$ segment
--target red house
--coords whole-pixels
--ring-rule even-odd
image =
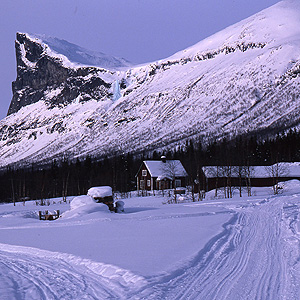
[[[185,187],[187,183],[187,178],[188,174],[179,160],[166,160],[164,156],[161,160],[156,161],[152,160],[143,161],[136,176],[137,180],[137,190],[156,190],[171,189],[175,187]]]

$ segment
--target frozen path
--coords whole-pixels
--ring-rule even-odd
[[[59,299],[68,299],[72,300],[77,299],[126,299],[125,294],[144,284],[142,278],[122,269],[109,265],[97,263],[70,255],[23,247],[19,247],[0,244],[0,290],[1,300],[46,299],[44,300]]]
[[[300,277],[299,266],[299,236],[295,229],[299,216],[299,206],[294,204],[285,204],[283,196],[278,199],[272,198],[252,205],[236,208],[237,213],[224,228],[224,232],[213,239],[198,255],[190,265],[157,282],[153,279],[154,286],[144,290],[143,295],[144,299],[206,299],[210,300],[217,299],[244,299],[268,299],[273,300],[278,299],[299,299],[300,293],[299,281]]]

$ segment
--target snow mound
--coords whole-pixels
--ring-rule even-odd
[[[71,210],[76,209],[78,208],[86,205],[95,204],[95,202],[91,196],[87,195],[83,195],[81,196],[76,197],[71,201],[70,206],[70,208]]]
[[[65,212],[62,216],[62,217],[66,219],[78,217],[83,217],[92,213],[104,213],[105,215],[110,212],[108,206],[104,204],[100,203],[96,203],[91,196],[87,195],[83,195],[81,196],[76,197],[71,201],[70,206],[70,210]]]
[[[92,197],[95,198],[100,198],[112,196],[112,188],[109,186],[102,186],[98,187],[93,187],[89,189],[87,194]]]
[[[300,190],[300,181],[296,179],[295,179],[284,182],[280,182],[279,185],[283,190],[285,194],[294,194],[294,193],[298,194]]]
[[[65,212],[66,213],[62,214],[62,218],[68,219],[72,218],[83,217],[87,215],[89,215],[93,213],[104,214],[110,213],[108,206],[104,204],[100,203],[93,203],[91,204],[87,204]]]

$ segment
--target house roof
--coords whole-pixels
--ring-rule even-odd
[[[277,169],[278,177],[300,177],[300,162],[289,163],[282,162],[280,163],[269,166],[250,166],[250,178],[267,178],[274,177],[276,171]],[[201,169],[207,178],[226,177],[226,166],[206,166]],[[238,177],[238,172],[239,166],[231,166],[232,170],[232,177]],[[273,171],[273,176],[272,174]]]
[[[175,177],[186,177],[187,173],[182,164],[179,160],[167,160],[165,163],[161,161],[154,161],[146,160],[148,161],[144,161],[144,163],[148,170],[152,178],[153,177],[157,177],[161,179],[166,178],[172,178],[175,174]]]

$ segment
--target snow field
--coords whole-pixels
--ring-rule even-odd
[[[39,221],[35,211],[42,209],[29,202],[24,206],[19,203],[14,207],[10,204],[0,205],[0,272],[1,276],[0,291],[1,299],[176,299],[298,299],[300,288],[299,244],[300,240],[300,183],[295,180],[284,184],[283,193],[274,197],[271,188],[253,188],[254,197],[240,197],[236,194],[232,199],[212,198],[214,191],[207,193],[206,198],[201,202],[164,205],[165,200],[162,196],[140,197],[122,199],[125,203],[125,214],[115,214],[103,209],[90,209],[88,204],[70,209],[70,203],[49,205],[49,210],[59,209],[64,213],[58,221]],[[71,211],[78,211],[70,217]]]

